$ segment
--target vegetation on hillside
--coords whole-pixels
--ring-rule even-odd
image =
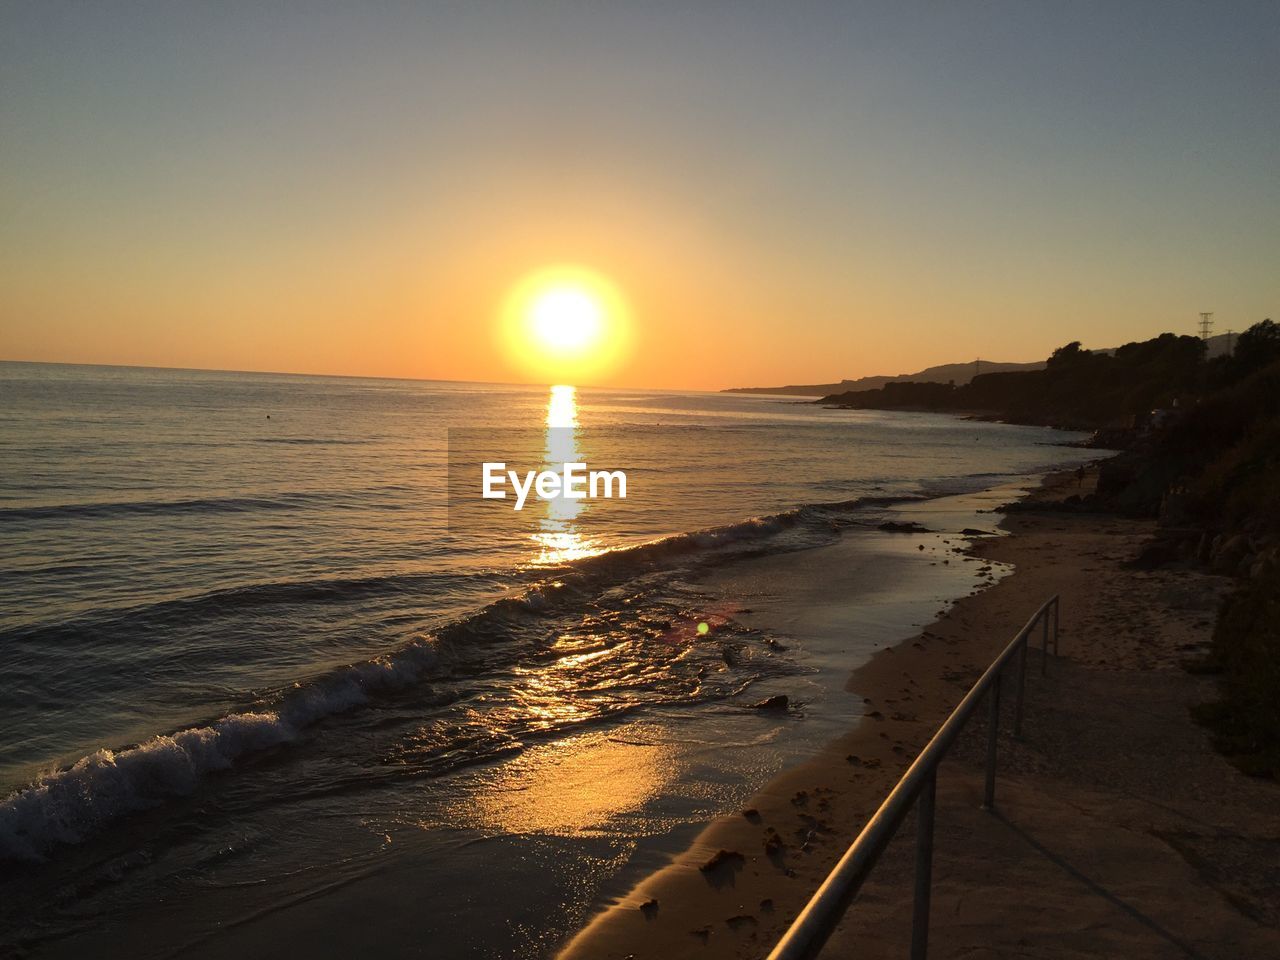
[[[1092,353],[1074,342],[1057,349],[1042,371],[984,374],[963,385],[904,383],[824,398],[823,403],[860,408],[965,412],[1017,422],[1096,430],[1096,445],[1123,451],[1102,464],[1097,493],[1074,506],[1160,519],[1159,536],[1148,552],[1147,562],[1182,562],[1236,577],[1240,586],[1224,601],[1207,667],[1221,673],[1221,701],[1201,707],[1196,714],[1213,729],[1217,746],[1248,773],[1280,777],[1280,326],[1267,319],[1241,334],[1232,353],[1208,360],[1200,339],[1170,334],[1123,346],[1112,354]]]
[[[1204,343],[1199,338],[1166,334],[1148,341],[1128,344],[1110,353],[1092,353],[1075,341],[1054,351],[1043,370],[984,373],[961,385],[913,382],[890,383],[877,390],[854,391],[824,397],[821,403],[858,408],[923,410],[975,413],[1020,423],[1041,424],[1089,430],[1128,421],[1193,395],[1202,385],[1205,370]]]
[[[1213,732],[1215,746],[1247,774],[1280,778],[1280,571],[1273,569],[1259,578],[1246,580],[1225,599],[1215,628],[1213,651],[1208,666],[1221,674],[1220,700],[1197,707],[1193,714]]]

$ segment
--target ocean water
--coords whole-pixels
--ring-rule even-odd
[[[745,749],[706,780],[729,787],[697,791],[700,775],[617,777],[607,803],[590,803],[622,731],[648,731],[650,744],[708,740],[773,682],[811,669],[797,645],[744,626],[698,586],[698,574],[749,557],[810,549],[871,530],[895,502],[981,488],[1083,458],[1063,433],[930,415],[826,410],[788,398],[3,363],[0,376],[0,886],[5,941],[48,951],[126,936],[127,917],[150,916],[160,891],[192,951],[257,897],[283,903],[317,877],[367,876],[397,843],[442,878],[493,872],[471,841],[523,837],[526,860],[538,843],[579,844],[574,888],[581,908],[637,849],[617,839],[657,828],[631,825],[600,846],[603,828],[663,793],[687,799],[674,820],[703,820],[767,773]],[[478,460],[492,458],[529,470],[573,460],[627,472],[627,499],[534,502],[518,513],[506,501],[481,501]],[[509,932],[474,955],[536,955],[551,942],[513,905]],[[557,760],[590,742],[594,766],[575,770]],[[180,904],[212,903],[197,921]]]

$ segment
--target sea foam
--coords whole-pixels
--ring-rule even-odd
[[[238,758],[295,741],[314,722],[366,703],[371,697],[403,688],[416,682],[438,660],[433,641],[420,638],[388,656],[340,668],[312,681],[296,684],[282,695],[274,706],[229,714],[213,723],[151,738],[140,744],[118,750],[101,749],[66,768],[46,774],[0,802],[0,860],[40,860],[54,845],[78,843],[121,815],[154,807],[169,798],[191,794],[208,774],[231,768]]]

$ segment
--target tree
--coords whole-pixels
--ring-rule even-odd
[[[1242,377],[1275,361],[1280,358],[1280,326],[1268,318],[1250,327],[1238,336],[1233,355],[1233,365],[1237,376]]]
[[[1074,341],[1054,350],[1047,362],[1047,366],[1054,369],[1067,367],[1072,365],[1083,357],[1091,355],[1089,351],[1081,349],[1081,341]]]

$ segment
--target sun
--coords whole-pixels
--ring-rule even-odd
[[[577,265],[548,267],[532,272],[517,283],[503,305],[501,329],[502,346],[522,375],[559,382],[581,383],[606,375],[624,358],[629,337],[629,319],[625,302],[617,286],[597,272]]]
[[[548,351],[566,353],[588,350],[600,336],[604,308],[588,289],[572,286],[550,288],[537,295],[529,307],[529,318],[533,333]]]

